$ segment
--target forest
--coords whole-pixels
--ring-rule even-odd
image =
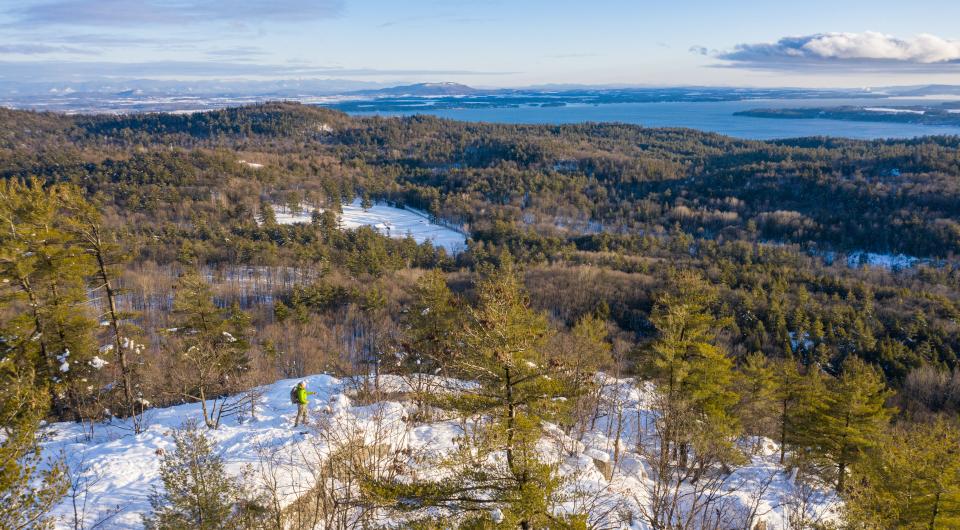
[[[153,408],[198,402],[203,408],[199,424],[176,430],[176,451],[161,458],[165,491],[154,494],[146,528],[369,528],[377,525],[373,513],[403,514],[417,528],[523,528],[604,528],[589,509],[557,516],[563,478],[537,455],[537,444],[555,425],[564,440],[580,439],[599,421],[611,426],[618,409],[605,398],[604,377],[631,378],[652,385],[655,450],[636,442],[655,478],[639,519],[650,529],[738,528],[714,499],[723,478],[771,440],[795,483],[831,492],[842,500],[842,514],[828,521],[794,517],[785,528],[955,528],[960,526],[960,260],[960,136],[867,141],[820,138],[752,142],[684,129],[653,129],[613,123],[552,126],[463,123],[430,117],[364,118],[294,103],[270,103],[194,114],[72,115],[0,110],[0,528],[42,528],[53,524],[46,513],[68,493],[69,469],[44,463],[38,450],[48,422],[76,422],[88,427],[125,417],[139,434]],[[414,382],[402,393],[418,410],[410,421],[482,418],[444,465],[457,480],[415,480],[406,475],[373,472],[365,449],[347,446],[335,476],[351,485],[346,499],[279,510],[224,473],[205,434],[250,405],[255,386],[322,373],[378,381],[382,375]],[[340,230],[336,212],[354,199],[416,208],[470,236],[466,251],[456,254],[407,238],[387,238],[371,228]],[[879,267],[846,258],[866,253],[910,255],[912,267]],[[203,460],[217,492],[197,496],[188,459]],[[317,209],[310,223],[279,224],[276,210]],[[473,383],[440,393],[419,384],[427,376]],[[356,397],[370,403],[396,396],[364,383]],[[324,522],[305,517],[309,510],[329,516]]]

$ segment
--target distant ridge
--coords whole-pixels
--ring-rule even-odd
[[[955,96],[960,95],[960,86],[954,85],[933,84],[911,87],[894,87],[884,88],[883,90],[892,95],[903,97],[945,96],[946,95]]]
[[[466,85],[453,82],[440,82],[438,83],[422,83],[398,86],[380,89],[354,91],[350,94],[357,95],[382,96],[402,96],[406,95],[415,96],[441,96],[474,95],[486,92]]]

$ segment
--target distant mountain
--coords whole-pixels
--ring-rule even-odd
[[[935,85],[910,86],[898,87],[892,87],[881,89],[885,92],[891,95],[903,97],[943,96],[948,95],[960,95],[960,86],[956,85]]]
[[[445,96],[474,95],[486,92],[466,85],[452,82],[442,82],[438,83],[422,83],[371,90],[363,90],[352,92],[352,95],[381,96]]]

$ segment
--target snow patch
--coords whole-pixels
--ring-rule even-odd
[[[444,248],[452,255],[466,250],[466,236],[458,230],[433,222],[426,213],[410,208],[397,208],[381,203],[374,204],[368,209],[362,208],[361,202],[358,198],[351,203],[342,205],[342,213],[338,219],[342,229],[354,229],[364,226],[372,227],[378,232],[389,237],[401,239],[410,234],[419,245],[429,240],[434,246]],[[298,213],[290,212],[284,205],[274,205],[276,221],[281,224],[311,223],[313,211],[324,211],[318,208],[305,207]]]
[[[95,356],[87,363],[92,367],[97,370],[101,369],[109,363],[98,356]]]
[[[921,115],[925,114],[926,111],[901,108],[879,107],[866,107],[862,109],[865,111],[887,113],[914,114]]]
[[[898,270],[913,267],[918,264],[921,260],[915,257],[902,254],[890,254],[874,253],[858,251],[848,255],[847,262],[849,267],[854,268],[861,266],[867,266],[883,268],[890,270]]]

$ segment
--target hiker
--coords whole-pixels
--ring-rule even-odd
[[[292,403],[298,407],[294,428],[298,427],[301,423],[306,424],[307,420],[308,402],[308,396],[316,394],[313,392],[307,391],[305,382],[301,381],[292,389],[290,395]]]

